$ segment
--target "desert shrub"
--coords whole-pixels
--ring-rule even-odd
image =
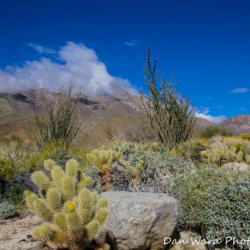
[[[200,137],[203,138],[210,138],[214,136],[219,135],[226,137],[230,137],[235,135],[235,132],[231,130],[224,126],[215,125],[211,125],[205,128],[205,129],[200,131]]]
[[[244,140],[249,140],[250,142],[250,134],[248,133],[244,133],[246,134],[242,134],[238,137]]]
[[[9,141],[11,140],[0,143],[0,179],[4,180],[8,180],[12,179],[17,175],[28,171],[25,164],[27,160],[28,160],[34,156],[36,152],[36,147],[35,150],[32,146],[32,145],[21,142],[17,140]]]
[[[0,180],[8,180],[12,179],[17,175],[18,175],[20,171],[20,167],[19,166],[15,166],[14,160],[12,159],[0,159]]]
[[[62,139],[69,145],[73,140],[79,130],[82,123],[79,118],[79,114],[76,109],[81,93],[74,99],[71,94],[74,85],[70,84],[68,93],[66,96],[62,91],[62,87],[59,91],[59,97],[48,100],[47,99],[44,93],[42,93],[42,102],[38,103],[34,102],[35,121],[38,128],[38,135],[35,136],[38,147],[41,148],[43,147],[52,140],[55,141]]]
[[[136,167],[140,160],[143,160],[142,167],[140,171],[140,179],[136,185],[134,185],[133,177],[129,171],[124,175],[124,167],[122,167],[123,163],[119,159],[114,163],[112,167],[114,170],[115,182],[113,186],[113,190],[137,191],[146,192],[154,192],[159,193],[166,192],[166,189],[174,175],[188,171],[191,171],[194,167],[192,163],[183,161],[181,158],[177,158],[169,154],[166,148],[157,143],[151,144],[143,144],[131,142],[120,142],[119,144],[113,145],[113,150],[117,151],[122,150],[124,160],[129,162],[129,167]],[[123,184],[119,179],[128,180]]]
[[[8,219],[10,217],[14,216],[16,213],[15,206],[8,201],[5,201],[0,203],[0,219]]]
[[[238,240],[248,239],[250,228],[250,172],[233,171],[232,169],[223,170],[223,169],[202,164],[194,171],[190,171],[177,175],[176,175],[168,189],[168,193],[178,199],[181,203],[181,213],[180,222],[183,224],[199,228],[203,237],[206,237],[207,240],[212,240],[219,239],[220,241],[224,241],[226,237],[234,237]]]
[[[69,154],[67,150],[59,149],[56,150],[52,153],[50,158],[55,161],[56,165],[63,166],[65,166],[66,161],[70,159],[69,155],[67,154]]]
[[[205,150],[209,147],[210,143],[208,139],[206,138],[202,139],[195,139],[189,140],[180,144],[177,148],[171,152],[172,155],[176,157],[182,157],[184,160],[189,161],[189,160],[202,162],[200,152]]]

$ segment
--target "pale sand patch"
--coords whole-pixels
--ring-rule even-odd
[[[0,225],[0,250],[25,250],[38,248],[41,244],[39,241],[35,241],[33,237],[32,238],[32,233],[34,228],[42,223],[38,217],[34,215],[28,215],[28,216],[22,219],[18,219],[6,220],[6,223]]]

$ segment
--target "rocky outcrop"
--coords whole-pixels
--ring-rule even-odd
[[[111,245],[113,249],[118,250],[160,249],[164,249],[167,245],[164,245],[164,237],[173,237],[174,232],[180,211],[180,208],[178,200],[166,194],[152,193],[124,192],[106,192],[101,194],[100,198],[107,198],[109,201],[110,216],[106,222],[102,227],[100,234],[96,238],[96,242],[101,245],[105,242]]]

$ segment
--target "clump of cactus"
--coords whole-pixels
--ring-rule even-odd
[[[225,146],[222,148],[217,148],[217,146],[216,144],[212,144],[212,148],[205,151],[201,152],[202,158],[203,156],[202,160],[205,162],[216,164],[216,165],[221,166],[222,163],[233,162],[242,162],[243,158],[243,153],[244,152],[240,151],[237,153],[236,154],[237,148],[233,146],[231,146],[229,150],[227,146]],[[249,161],[247,157],[246,155],[246,160]]]
[[[110,150],[101,150],[95,149],[94,151],[87,154],[87,159],[93,163],[99,170],[99,174],[101,178],[101,191],[103,192],[112,190],[111,189],[111,184],[113,181],[114,176],[112,174],[112,169],[111,167],[115,161],[121,157],[121,150],[116,153],[114,151]]]
[[[86,188],[92,182],[91,178],[85,176],[80,169],[76,160],[71,159],[66,162],[65,172],[60,166],[56,166],[54,161],[50,160],[46,160],[44,164],[45,168],[49,171],[48,175],[41,171],[33,173],[32,178],[33,182],[40,188],[41,199],[37,195],[26,190],[25,192],[27,206],[44,222],[41,226],[35,228],[33,235],[39,240],[46,241],[49,246],[55,249],[65,248],[66,247],[72,250],[78,250],[87,248],[91,240],[99,231],[101,224],[103,224],[107,218],[108,214],[108,201],[104,199],[99,200],[98,194],[96,192],[92,193]],[[108,245],[104,245],[102,249],[109,249]]]
[[[133,182],[135,186],[137,186],[140,180],[142,168],[144,161],[139,158],[138,159],[138,163],[134,166],[130,163],[132,159],[131,157],[130,161],[125,161],[123,157],[122,156],[119,160],[121,164],[123,171],[124,169],[127,174],[127,178],[129,174],[132,176],[132,182]]]

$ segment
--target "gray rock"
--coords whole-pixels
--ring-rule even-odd
[[[105,242],[111,245],[112,248],[116,250],[124,250],[157,249],[163,249],[167,246],[164,243],[164,237],[172,237],[173,235],[180,212],[180,205],[178,200],[166,194],[134,192],[105,192],[100,195],[100,198],[107,198],[109,202],[109,208],[110,214],[108,219],[102,227],[100,233],[96,238],[96,244],[102,244]]]
[[[250,169],[249,165],[245,163],[231,162],[232,163],[227,163],[223,165],[223,168],[229,168],[229,169],[233,168],[233,170],[237,170],[238,169],[242,171],[250,170]]]

